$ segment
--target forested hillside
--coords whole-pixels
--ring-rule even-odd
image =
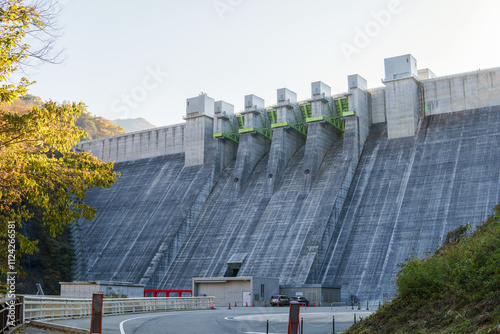
[[[74,124],[84,131],[89,135],[84,140],[98,139],[99,138],[112,136],[125,133],[125,130],[120,126],[114,124],[110,121],[102,117],[93,115],[88,111],[84,111]],[[5,104],[0,107],[3,111],[16,112],[21,115],[28,113],[31,108],[35,106],[42,106],[44,101],[39,97],[31,95],[25,95],[27,96],[22,96],[15,100],[10,104]]]

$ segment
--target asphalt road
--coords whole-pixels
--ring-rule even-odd
[[[230,310],[222,307],[215,310],[169,312],[149,314],[134,314],[105,317],[103,321],[103,334],[193,334],[231,334],[235,333],[250,334],[266,334],[267,319],[269,322],[269,333],[287,333],[288,317],[288,307],[275,308],[249,307],[234,307]],[[304,319],[304,334],[322,334],[331,333],[333,328],[332,324],[333,316],[335,316],[335,328],[338,333],[343,331],[354,323],[354,312],[358,317],[366,317],[374,311],[351,311],[350,309],[321,307],[323,308],[301,308],[300,317]],[[58,324],[86,329],[90,329],[90,318],[54,321]]]

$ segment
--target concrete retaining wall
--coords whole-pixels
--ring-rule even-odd
[[[426,80],[422,82],[424,88],[425,104],[425,114],[426,116],[487,107],[492,106],[500,105],[500,67],[494,69],[472,72],[450,76],[431,79]]]
[[[184,153],[184,140],[185,124],[178,124],[165,127],[158,128],[111,137],[88,141],[81,142],[77,145],[77,149],[90,152],[105,162],[111,161],[122,162],[173,154]]]
[[[60,282],[61,288],[61,296],[68,298],[90,298],[93,293],[101,293],[105,295],[112,293],[116,293],[118,295],[124,295],[127,297],[144,297],[144,285],[118,282],[103,282],[95,281],[93,282]]]

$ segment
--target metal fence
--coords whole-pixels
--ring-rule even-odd
[[[21,301],[17,298],[13,299],[2,299],[0,302],[0,333],[6,333],[9,329],[9,323],[14,325],[14,326],[18,325],[22,323],[22,317],[21,319],[22,311],[22,305]]]
[[[210,309],[215,301],[215,297],[173,297],[167,298],[157,297],[155,298],[128,298],[104,299],[103,310],[103,315],[111,315],[133,313],[148,313],[164,311],[197,310]],[[82,299],[43,297],[25,296],[23,302],[24,306],[23,311],[23,317],[24,321],[40,319],[71,318],[85,317],[91,315],[91,299]]]

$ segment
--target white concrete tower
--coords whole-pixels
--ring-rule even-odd
[[[244,116],[244,128],[262,128],[267,125],[261,120],[266,117],[265,112],[265,100],[255,95],[251,94],[252,95],[246,95],[244,99],[245,107],[244,111],[240,113]]]
[[[234,107],[233,105],[224,101],[216,101],[215,104],[215,116],[214,133],[237,133],[237,128],[235,128],[236,123],[235,125]]]
[[[210,98],[205,94],[201,94],[197,97],[187,99],[186,114],[184,118],[186,122],[185,139],[185,167],[200,165],[204,164],[206,162],[210,144],[213,140],[214,99]]]
[[[414,136],[417,130],[418,120],[420,115],[419,88],[420,81],[418,77],[417,61],[411,54],[401,56],[385,59],[385,78],[384,83],[386,86],[386,109],[388,133],[388,138],[390,139]]]

